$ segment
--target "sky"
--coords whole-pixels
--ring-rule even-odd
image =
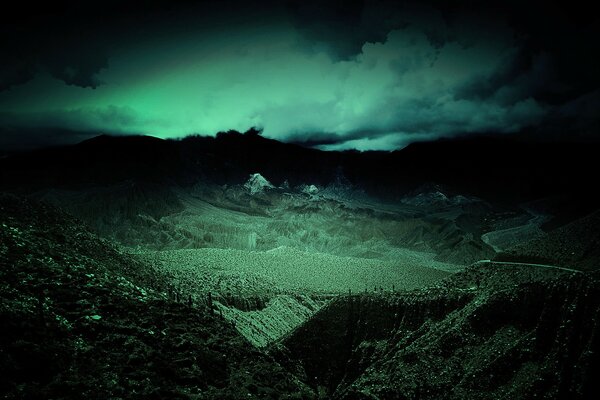
[[[60,2],[34,9],[27,5],[2,19],[0,45],[0,148],[17,149],[76,142],[98,134],[145,134],[163,138],[179,138],[190,134],[213,135],[220,131],[260,128],[265,137],[330,150],[394,150],[418,141],[477,134],[507,134],[533,130],[542,135],[597,135],[600,100],[599,17],[581,2],[451,1],[309,1],[235,2],[226,0],[188,3],[171,2],[138,4],[125,2]]]

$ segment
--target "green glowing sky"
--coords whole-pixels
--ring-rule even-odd
[[[105,65],[93,66],[80,62],[77,57],[82,52],[80,43],[67,48],[64,64],[38,65],[30,79],[21,84],[10,85],[0,93],[0,122],[4,127],[34,129],[50,127],[82,132],[139,133],[165,138],[180,137],[194,133],[209,134],[231,129],[243,131],[253,126],[263,128],[265,136],[277,139],[314,143],[326,149],[394,149],[413,141],[472,132],[512,132],[537,123],[547,116],[552,106],[538,92],[553,79],[552,56],[543,52],[529,54],[528,65],[519,66],[524,50],[513,29],[504,19],[461,15],[450,25],[436,9],[416,9],[403,15],[402,23],[389,23],[389,27],[372,39],[338,32],[333,36],[315,27],[276,10],[268,15],[253,13],[252,18],[222,19],[214,23],[214,14],[205,15],[200,29],[175,29],[171,25],[142,30],[126,29],[125,39],[111,33],[102,44],[107,50]],[[75,81],[88,78],[98,82],[96,89]],[[99,31],[92,30],[96,44]],[[364,25],[368,28],[375,23],[368,20]],[[364,8],[361,15],[371,15]]]

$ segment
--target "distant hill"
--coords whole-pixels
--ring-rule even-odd
[[[110,243],[88,232],[80,222],[49,206],[11,195],[0,193],[0,359],[0,395],[6,399],[105,399],[114,398],[167,399],[204,398],[215,399],[266,398],[312,398],[312,394],[296,378],[267,355],[256,351],[232,326],[217,314],[211,312],[202,298],[189,298],[187,293],[174,297],[175,289],[170,277],[156,271],[149,264],[122,253]]]
[[[584,143],[522,140],[517,136],[484,136],[442,140],[412,144],[401,150],[390,152],[327,152],[268,139],[251,130],[245,134],[233,131],[219,134],[215,137],[192,136],[181,140],[163,140],[147,136],[99,136],[71,146],[58,147],[17,154],[0,159],[0,186],[6,188],[37,188],[41,186],[62,187],[95,184],[106,184],[129,180],[188,185],[203,182],[222,184],[243,184],[251,173],[259,173],[278,187],[287,181],[289,185],[309,184],[326,185],[342,178],[377,197],[395,200],[424,184],[434,183],[451,187],[461,194],[468,194],[511,202],[529,200],[551,195],[564,194],[581,198],[592,189],[586,176],[595,165],[594,161],[600,147],[597,142]]]
[[[543,236],[524,243],[516,245],[497,256],[498,260],[520,261],[544,263],[566,267],[587,270],[600,270],[600,210],[591,214],[551,231]]]

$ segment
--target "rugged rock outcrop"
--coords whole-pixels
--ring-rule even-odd
[[[250,176],[246,183],[244,184],[244,188],[250,192],[250,194],[254,194],[261,193],[267,189],[272,189],[276,187],[272,184],[264,177],[259,173],[255,173],[250,175]]]
[[[283,358],[299,359],[304,369],[306,382],[319,392],[338,399],[419,399],[560,398],[590,398],[596,389],[592,373],[599,367],[600,287],[597,276],[549,269],[492,265],[478,265],[456,275],[437,288],[387,296],[350,296],[334,301],[282,342],[285,350],[273,351]]]
[[[250,399],[313,398],[312,392],[270,357],[256,350],[221,316],[193,299],[174,296],[170,278],[87,231],[80,222],[50,207],[0,192],[0,359],[0,396],[4,399],[97,399],[120,398],[143,399]]]
[[[228,306],[217,302],[216,306],[225,319],[230,321],[243,336],[254,345],[258,347],[263,347],[274,342],[302,324],[325,304],[326,299],[307,295],[285,295],[281,294],[267,300],[261,299],[236,299]]]

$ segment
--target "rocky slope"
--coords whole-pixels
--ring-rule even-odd
[[[481,264],[457,274],[436,288],[384,296],[355,296],[338,299],[285,339],[281,347],[272,349],[282,360],[298,358],[303,366],[307,383],[324,396],[339,399],[464,399],[592,398],[596,389],[593,372],[600,366],[600,284],[596,275],[538,268],[529,268]]]
[[[521,261],[543,263],[585,270],[597,270],[600,266],[600,211],[596,211],[590,214],[529,241],[517,244],[508,249],[497,257],[498,260]]]
[[[51,207],[3,193],[0,197],[0,322],[0,392],[4,398],[59,399],[79,398],[284,399],[474,399],[593,398],[596,390],[593,372],[600,367],[600,278],[597,272],[571,272],[557,269],[488,263],[479,263],[428,288],[398,291],[384,290],[338,297],[314,314],[319,305],[307,296],[275,296],[271,302],[248,298],[243,304],[227,304],[227,299],[208,299],[182,285],[175,277],[89,233],[81,223]],[[251,345],[264,346],[284,334],[284,339],[262,351]],[[301,324],[293,318],[310,319],[290,333],[288,323]],[[263,310],[261,319],[250,315]],[[245,340],[237,330],[247,331]],[[230,321],[241,321],[238,327]]]
[[[0,194],[0,364],[0,397],[8,399],[101,399],[114,398],[169,399],[312,398],[312,392],[270,357],[256,350],[225,320],[199,300],[180,293],[170,284],[170,278],[152,269],[149,265],[121,252],[111,244],[90,233],[76,220],[47,206],[10,195]]]
[[[239,332],[252,343],[258,346],[269,344],[297,327],[315,313],[332,297],[351,291],[405,289],[429,286],[447,277],[450,273],[441,269],[420,266],[428,261],[420,259],[411,262],[408,254],[399,254],[397,263],[386,263],[376,260],[337,256],[296,250],[284,247],[266,252],[225,249],[192,249],[143,253],[138,255],[151,263],[159,270],[170,276],[174,285],[184,292],[199,298],[206,298],[209,292],[224,317],[234,323]],[[432,266],[443,264],[431,260]]]

